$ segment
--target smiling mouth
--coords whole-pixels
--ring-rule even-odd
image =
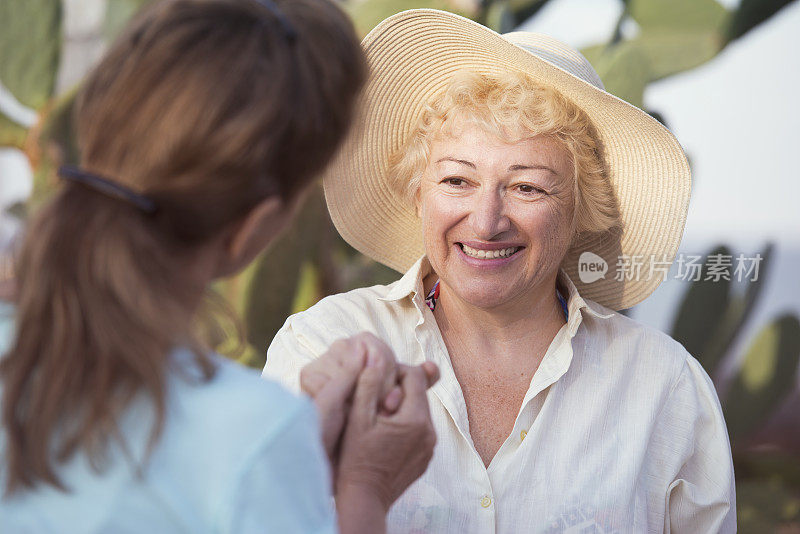
[[[496,250],[485,250],[472,248],[462,243],[457,243],[466,256],[478,259],[491,259],[506,258],[512,256],[524,247],[512,247]]]

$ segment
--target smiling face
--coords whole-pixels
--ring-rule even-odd
[[[445,288],[466,303],[485,310],[528,302],[543,291],[554,291],[558,268],[569,247],[574,231],[574,196],[573,167],[568,153],[558,142],[546,137],[538,136],[511,143],[506,142],[470,123],[462,123],[431,140],[429,160],[418,189],[418,209],[422,222],[425,251],[430,262]]]

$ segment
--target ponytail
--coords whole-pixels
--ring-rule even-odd
[[[17,267],[18,287],[17,338],[7,357],[0,361],[0,375],[3,381],[2,418],[7,433],[8,493],[41,480],[63,489],[53,465],[53,444],[57,462],[69,459],[78,448],[85,447],[93,467],[99,471],[109,439],[118,435],[116,422],[121,411],[140,390],[151,396],[157,416],[150,440],[154,443],[163,425],[165,359],[177,338],[191,344],[191,318],[203,288],[190,286],[189,278],[175,268],[174,245],[166,242],[138,209],[102,196],[79,185],[67,185],[32,221],[22,246]],[[198,352],[198,363],[207,377],[212,373],[211,363]]]
[[[289,39],[275,13],[254,0],[163,0],[148,6],[119,38],[84,83],[76,105],[77,133],[84,172],[105,178],[153,203],[152,211],[96,190],[84,179],[68,182],[30,222],[17,265],[18,304],[16,341],[0,362],[2,386],[2,421],[6,437],[7,494],[43,481],[63,489],[56,467],[81,449],[99,470],[109,441],[120,437],[116,421],[135,395],[150,396],[157,414],[150,442],[153,446],[164,423],[166,371],[171,348],[185,343],[197,349],[197,361],[207,378],[214,369],[192,334],[193,318],[206,290],[189,274],[202,247],[270,195],[275,195],[290,203],[328,163],[348,129],[356,97],[366,77],[366,63],[348,17],[330,0],[276,0],[275,5],[295,34]]]

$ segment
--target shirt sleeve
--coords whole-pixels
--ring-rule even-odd
[[[224,511],[221,532],[228,534],[261,534],[267,532],[277,532],[289,534],[335,534],[337,530],[335,512],[331,498],[331,482],[329,469],[320,440],[315,412],[311,403],[303,399],[302,406],[261,445],[244,464]]]
[[[276,335],[267,351],[267,360],[261,376],[277,381],[293,392],[300,393],[300,372],[303,367],[314,360],[326,351],[329,344],[322,338],[325,327],[321,324],[315,329],[301,333],[295,322],[298,316],[291,316]]]
[[[734,471],[728,435],[720,404],[712,381],[696,359],[687,354],[686,363],[661,414],[659,422],[665,434],[669,436],[672,450],[679,454],[678,461],[673,464],[678,470],[666,491],[665,533],[692,533],[697,532],[736,533],[736,509]]]

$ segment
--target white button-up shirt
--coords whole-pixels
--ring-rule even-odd
[[[670,337],[581,297],[563,271],[560,276],[568,292],[568,320],[554,338],[533,377],[512,430],[487,468],[476,450],[470,434],[465,401],[435,319],[424,301],[423,279],[431,270],[424,257],[394,284],[359,289],[325,298],[307,311],[291,316],[271,343],[263,376],[272,377],[298,392],[300,370],[337,339],[368,330],[387,342],[402,363],[417,364],[429,359],[438,365],[442,376],[428,394],[438,441],[428,470],[393,505],[388,518],[389,533],[499,533],[736,532],[734,473],[729,442],[720,404],[711,380],[695,358]]]

